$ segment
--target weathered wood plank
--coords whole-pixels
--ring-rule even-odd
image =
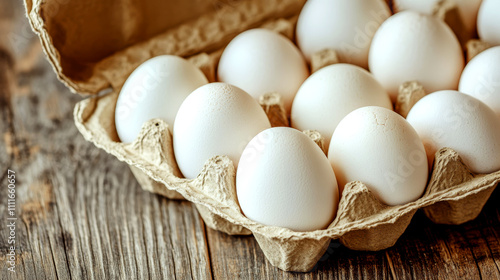
[[[387,250],[387,258],[391,260],[396,278],[407,279],[439,279],[445,277],[451,277],[452,279],[458,276],[456,273],[463,272],[471,279],[479,274],[473,258],[468,252],[467,248],[460,249],[457,245],[459,241],[459,236],[454,235],[454,231],[450,230],[450,226],[441,226],[431,224],[422,213],[418,213],[414,218],[410,226],[394,248]]]
[[[127,166],[84,140],[77,131],[72,121],[72,111],[75,104],[81,97],[71,94],[56,78],[50,66],[43,56],[38,40],[30,31],[20,1],[1,1],[0,6],[0,30],[4,31],[0,37],[0,181],[0,279],[170,279],[178,277],[184,279],[202,279],[211,278],[207,247],[204,234],[204,225],[195,209],[190,203],[173,201],[142,191]],[[7,209],[7,183],[6,172],[8,168],[16,171],[16,203],[16,273],[7,272],[8,234],[5,221]]]
[[[44,96],[42,89],[37,95],[41,106],[52,112],[50,121],[40,112],[32,111],[32,98],[26,97],[15,101],[17,105],[14,115],[14,126],[23,128],[15,131],[14,148],[19,151],[16,155],[14,163],[8,165],[18,174],[18,211],[22,227],[17,228],[19,241],[27,243],[18,253],[24,264],[24,269],[17,272],[14,278],[113,279],[129,276],[136,278],[168,278],[175,275],[181,278],[200,278],[211,277],[202,223],[194,207],[186,202],[170,201],[142,191],[133,177],[127,166],[84,141],[72,124],[71,115],[72,106],[67,106],[63,103],[76,100],[67,92],[62,92],[57,101],[64,104],[52,107],[53,98]],[[40,118],[26,119],[20,115],[28,112]],[[4,200],[0,204],[0,213],[6,212]],[[6,271],[5,262],[1,262],[0,267],[2,272]],[[0,242],[3,248],[6,238],[2,234]],[[33,152],[30,148],[36,145],[40,147]],[[6,185],[6,180],[2,180],[2,185]],[[0,227],[3,234],[4,228]]]
[[[497,188],[492,195],[481,214],[475,221],[466,224],[463,228],[463,234],[468,241],[468,245],[470,246],[478,267],[481,270],[481,279],[500,279],[500,188]]]

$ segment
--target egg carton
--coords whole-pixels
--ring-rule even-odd
[[[158,119],[147,122],[134,142],[126,144],[119,142],[114,123],[114,108],[121,87],[128,76],[139,64],[156,55],[171,54],[187,57],[202,70],[210,81],[215,81],[215,68],[223,48],[233,37],[245,30],[259,26],[275,30],[293,39],[295,21],[305,0],[252,0],[230,1],[166,31],[143,41],[127,45],[127,40],[134,34],[133,25],[111,26],[111,30],[122,30],[124,40],[121,50],[97,60],[77,61],[73,54],[79,48],[67,42],[71,32],[77,32],[81,24],[88,25],[97,38],[106,38],[98,19],[86,18],[84,23],[72,16],[78,13],[92,15],[93,5],[73,6],[54,0],[36,1],[26,0],[26,6],[31,25],[40,37],[43,47],[59,78],[74,92],[95,95],[78,103],[74,111],[75,124],[84,137],[120,160],[127,163],[143,188],[167,197],[180,199],[184,198],[194,203],[208,227],[233,235],[244,235],[253,234],[271,264],[287,271],[310,271],[327,249],[331,239],[337,239],[348,248],[356,250],[381,250],[392,246],[405,230],[417,210],[422,209],[433,222],[447,224],[458,224],[474,219],[479,213],[500,180],[500,171],[490,174],[473,174],[453,150],[446,148],[437,152],[432,174],[424,195],[414,202],[396,206],[388,206],[377,200],[362,182],[352,182],[345,186],[340,199],[337,217],[326,229],[306,232],[297,232],[284,228],[263,225],[246,218],[241,212],[236,195],[234,166],[226,156],[217,156],[208,160],[198,177],[192,180],[182,178],[173,154],[172,139],[167,123]],[[274,126],[287,125],[288,121],[278,94],[266,94],[260,101]],[[413,82],[403,86],[398,101],[398,111],[404,115],[419,98],[420,87]],[[126,7],[116,12],[113,6],[105,1],[88,0],[109,13],[110,17],[118,13],[136,16],[137,7]],[[338,62],[334,52],[327,50],[314,56],[312,68],[318,69],[325,65]],[[322,138],[316,131],[304,132],[322,147]],[[129,22],[141,26],[141,21],[132,17]],[[182,5],[194,4],[195,0],[186,0]],[[66,22],[63,32],[58,22]],[[142,5],[146,2],[136,1],[134,5]],[[96,94],[109,88],[106,93]],[[152,23],[150,28],[159,27]],[[158,0],[148,0],[152,2],[162,2]],[[217,4],[221,1],[208,2]]]
[[[376,251],[391,247],[405,230],[417,210],[422,209],[429,218],[436,223],[449,224],[459,224],[475,219],[500,180],[500,171],[488,175],[472,173],[463,162],[458,154],[449,148],[444,148],[437,152],[432,174],[424,195],[416,201],[398,206],[389,206],[382,203],[372,194],[362,182],[352,182],[345,186],[340,200],[337,216],[327,229],[307,232],[297,232],[284,228],[263,225],[248,219],[242,213],[237,201],[235,181],[235,170],[231,160],[225,156],[217,156],[208,160],[199,176],[193,180],[181,178],[174,158],[171,135],[165,122],[159,119],[151,120],[144,125],[139,136],[135,142],[128,144],[113,141],[110,137],[110,132],[105,133],[96,126],[100,120],[112,116],[116,96],[108,95],[97,99],[88,99],[79,103],[75,110],[75,119],[78,127],[86,139],[93,142],[119,159],[140,170],[158,182],[150,191],[162,194],[167,190],[176,191],[188,200],[194,203],[208,227],[233,235],[253,234],[270,263],[286,271],[310,271],[324,253],[332,239],[339,239],[342,244],[351,249]],[[322,140],[317,133],[308,130],[307,134],[321,146]]]

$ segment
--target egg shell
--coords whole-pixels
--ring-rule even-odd
[[[429,160],[431,164],[438,149],[446,147],[453,149],[461,156],[465,164],[475,173],[490,173],[500,169],[500,121],[490,107],[473,97],[453,90],[445,90],[430,94],[420,100],[410,111],[407,117],[408,122],[413,126],[424,143]]]
[[[482,52],[471,60],[466,66],[461,76],[459,87],[459,91],[463,93],[468,94],[478,99],[494,110],[500,120],[500,45],[486,50]]]
[[[312,129],[319,131],[324,138],[326,147],[328,147],[332,134],[340,121],[348,114],[356,109],[370,105],[383,107],[392,110],[392,104],[389,96],[387,92],[370,73],[361,67],[349,64],[334,64],[323,68],[311,75],[302,85],[299,89],[292,105],[291,118],[291,123],[292,127],[302,130]]]
[[[390,10],[385,1],[379,0],[351,0],[347,1],[339,0],[308,0],[304,6],[299,16],[296,29],[297,44],[309,62],[313,54],[324,49],[335,49],[341,61],[367,68],[368,64],[368,52],[372,38],[379,27],[391,14]]]
[[[260,132],[270,127],[269,121],[265,113],[258,103],[247,93],[235,86],[223,83],[211,83],[198,88],[187,97],[179,109],[173,129],[173,144],[175,157],[180,170],[185,177],[191,179],[196,177],[202,169],[204,164],[209,158],[219,155],[227,155],[233,162],[236,167],[242,152],[248,142]]]
[[[156,118],[162,119],[172,126],[180,106],[184,100],[192,91],[201,86],[208,83],[207,79],[199,69],[181,57],[169,55],[162,55],[150,59],[138,66],[127,79],[122,88],[117,100],[115,112],[115,124],[118,136],[122,142],[129,143],[134,141],[143,125],[146,121]]]
[[[500,12],[500,0],[483,0],[478,14],[477,23],[478,34],[480,39],[490,44],[495,45],[500,45],[500,22],[499,18]]]
[[[248,218],[263,224],[288,228],[297,231],[309,231],[326,228],[334,219],[338,205],[339,195],[335,175],[324,153],[309,137],[297,130],[286,127],[278,127],[264,130],[250,141],[242,154],[236,176],[237,198],[243,212]]]
[[[278,33],[267,29],[251,29],[240,34],[231,41],[224,50],[219,61],[217,73],[218,81],[232,84],[241,88],[258,100],[261,95],[271,92],[277,92],[282,96],[286,110],[289,114],[293,99],[298,89],[304,80],[308,77],[309,73],[306,62],[298,49],[289,39]]]
[[[427,92],[432,92],[447,89],[457,89],[461,72],[464,66],[464,60],[462,50],[458,41],[452,30],[442,21],[432,16],[425,15],[412,11],[404,11],[394,15],[385,21],[378,30],[373,39],[369,56],[369,68],[375,77],[388,91],[393,101],[397,99],[398,88],[402,83],[415,80],[421,83]]]
[[[332,165],[341,189],[350,181],[362,181],[374,195],[381,201],[389,205],[395,205],[404,204],[415,200],[422,196],[428,179],[428,166],[424,147],[417,133],[404,118],[392,111],[381,107],[370,106],[358,109],[350,113],[340,122],[331,139],[328,157]]]
[[[482,0],[453,0],[457,6],[460,17],[465,27],[469,33],[475,33],[477,17],[478,13]],[[419,12],[424,14],[431,15],[433,14],[435,8],[441,0],[417,0],[419,1],[411,0],[394,0],[394,7],[395,11],[399,11],[410,10]]]

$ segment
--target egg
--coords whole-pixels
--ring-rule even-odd
[[[323,68],[311,75],[302,85],[299,89],[292,105],[291,118],[291,123],[292,127],[302,130],[306,130],[311,129],[319,131],[325,139],[325,146],[328,147],[332,135],[339,122],[348,114],[352,111],[358,108],[372,105],[386,108],[392,110],[392,104],[389,96],[387,92],[370,73],[361,67],[349,64],[334,64]]]
[[[287,127],[275,127],[263,131],[253,138],[246,147],[241,157],[236,176],[236,185],[238,201],[245,216],[250,219],[265,225],[283,227],[296,231],[310,231],[326,228],[333,220],[337,211],[339,196],[335,175],[326,157],[320,148],[309,137],[297,130]]]
[[[295,45],[287,38],[280,34],[266,29],[253,29],[244,32],[235,37],[227,46],[224,50],[219,61],[217,73],[219,81],[235,85],[246,91],[257,100],[261,95],[271,92],[277,92],[282,96],[287,113],[289,114],[291,105],[294,97],[299,87],[309,74],[307,65],[302,55]]]
[[[405,119],[393,111],[384,108],[373,106],[368,106],[356,110],[347,115],[339,124],[332,137],[330,145],[328,157],[332,165],[341,189],[350,181],[362,181],[372,193],[382,202],[389,205],[395,205],[404,204],[415,200],[422,196],[428,179],[428,166],[424,147],[417,133]]]
[[[477,17],[479,8],[481,4],[482,0],[453,0],[456,4],[460,18],[469,34],[475,34]],[[421,0],[417,1],[413,0],[394,0],[394,9],[397,11],[411,10],[419,12],[428,15],[432,15],[434,9],[438,4],[441,0]]]
[[[172,126],[179,108],[181,104],[184,100],[192,91],[201,86],[208,83],[207,79],[201,71],[193,65],[184,59],[177,56],[166,55],[162,55],[149,59],[136,68],[127,79],[120,92],[117,101],[115,109],[115,124],[118,136],[122,142],[127,143],[133,142],[138,135],[144,123],[151,119],[156,118],[162,119]]]
[[[500,45],[500,22],[499,18],[500,10],[500,1],[496,0],[483,0],[483,1],[479,10],[477,21],[478,34],[480,39],[492,45]]]
[[[248,142],[260,132],[270,127],[270,123],[265,113],[258,103],[246,92],[235,86],[223,83],[212,83],[200,87],[192,92],[184,101],[180,107],[173,128],[173,145],[175,157],[179,168],[184,177],[192,179],[198,175],[209,158],[219,155],[227,155],[232,161],[237,166],[242,152]]]
[[[456,37],[450,28],[442,21],[434,17],[411,11],[404,11],[394,15],[382,24],[374,36],[369,55],[369,67],[376,79],[384,86],[391,96],[392,100],[396,100],[399,86],[405,82],[416,80],[421,83],[427,92],[431,92],[446,89],[457,89],[459,78],[464,65],[464,60],[462,50]]]
[[[418,101],[410,111],[407,117],[408,122],[413,126],[424,143],[429,160],[431,164],[438,149],[445,147],[451,148],[459,154],[466,165],[475,173],[490,173],[500,169],[500,121],[489,107],[474,97],[453,90],[446,90],[432,93]]]
[[[308,61],[310,61],[313,54],[324,49],[335,49],[341,61],[367,68],[368,64],[368,51],[373,37],[376,31],[382,23],[389,17],[391,13],[389,8],[385,1],[379,0],[308,0],[304,6],[299,16],[296,28],[296,36],[298,45]]]
[[[463,93],[468,94],[480,100],[494,110],[500,120],[500,46],[497,46],[484,51],[472,59],[466,66],[461,76],[459,84],[459,91]]]

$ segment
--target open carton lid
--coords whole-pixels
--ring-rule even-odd
[[[243,31],[257,26],[268,20],[297,15],[306,0],[182,0],[107,1],[93,0],[81,1],[59,0],[25,0],[28,17],[33,30],[39,35],[43,49],[60,80],[74,92],[86,95],[94,95],[107,88],[119,89],[133,70],[143,62],[152,57],[167,54],[189,57],[200,53],[218,50],[228,44],[230,40]]]

